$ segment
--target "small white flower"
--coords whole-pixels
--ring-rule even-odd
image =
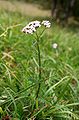
[[[35,28],[41,27],[40,21],[36,21],[38,20],[34,21],[33,21],[29,23],[29,26],[33,26]]]
[[[51,24],[49,21],[45,20],[41,22],[43,23],[42,24],[46,27],[48,28],[52,25]]]
[[[55,43],[51,46],[55,49],[59,46],[57,45],[59,44]]]
[[[24,28],[23,27],[22,32],[23,32],[27,34],[33,34],[33,30],[32,29]]]
[[[22,29],[22,33],[23,32],[27,34],[33,34],[37,29],[38,28],[42,26],[40,25],[43,25],[48,28],[52,25],[51,24],[49,21],[45,20],[41,23],[42,22],[35,20],[37,21],[33,21],[31,22],[26,26]]]
[[[22,29],[22,33],[23,32],[27,34],[33,34],[34,31],[35,33],[36,29],[37,28],[41,26],[40,21],[33,21],[31,22],[26,26]]]
[[[22,29],[22,32],[26,33],[27,35],[27,33],[31,34],[37,30],[31,25],[31,26],[28,25],[26,26]]]

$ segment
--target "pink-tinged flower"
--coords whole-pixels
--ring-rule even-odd
[[[29,23],[29,26],[33,26],[35,28],[41,27],[41,25],[40,21],[36,21],[38,20],[34,21],[33,21]]]
[[[26,33],[27,34],[34,34],[32,33],[36,32],[37,28],[41,27],[41,25],[43,25],[47,28],[48,28],[52,25],[51,24],[49,21],[45,20],[41,23],[42,22],[35,20],[37,21],[33,21],[28,24],[27,23],[27,27],[26,25],[22,30],[22,32]]]
[[[27,34],[32,34],[37,30],[35,29],[41,26],[40,21],[33,21],[31,22],[26,26],[22,29],[22,33],[23,32]]]
[[[43,23],[42,24],[46,27],[48,28],[52,25],[51,24],[49,21],[45,20],[41,22]]]
[[[28,26],[26,26],[22,29],[22,33],[23,32],[27,34],[34,34],[32,33],[36,31],[36,29],[32,26],[26,25]]]

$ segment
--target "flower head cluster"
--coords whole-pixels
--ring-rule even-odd
[[[51,24],[49,21],[45,20],[41,23],[46,27],[48,28],[52,25]]]
[[[55,43],[51,46],[55,49],[59,46],[57,45],[59,44]]]
[[[31,22],[26,26],[22,29],[22,33],[23,32],[27,34],[33,34],[34,31],[35,33],[36,29],[37,28],[41,26],[40,21],[34,21],[32,22]]]
[[[27,34],[33,34],[36,30],[38,28],[42,26],[40,25],[43,25],[48,28],[52,25],[51,24],[49,21],[45,21],[41,22],[36,20],[37,21],[33,21],[31,22],[26,26],[22,29],[22,33],[23,32]]]

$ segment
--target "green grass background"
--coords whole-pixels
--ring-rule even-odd
[[[24,16],[19,13],[4,11],[0,11],[0,101],[0,105],[3,110],[3,113],[1,113],[1,118],[7,115],[11,117],[12,120],[79,120],[79,66],[79,30],[78,26],[71,25],[70,27],[64,27],[64,28],[56,24],[55,22],[48,18],[38,18],[26,16]],[[42,74],[41,87],[39,95],[38,100],[35,99],[38,85],[38,74],[37,65],[38,67],[37,58],[37,52],[35,46],[35,41],[32,35],[25,35],[25,34],[21,32],[22,28],[29,22],[33,20],[41,20],[45,19],[49,20],[52,24],[51,28],[46,30],[43,36],[40,41],[41,58],[42,62]],[[58,44],[58,48],[54,50],[52,46],[53,42]],[[2,98],[3,95],[7,95],[7,100],[6,98],[4,102],[1,102]]]

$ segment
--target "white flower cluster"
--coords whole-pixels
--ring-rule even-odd
[[[49,21],[45,20],[41,23],[46,27],[48,28],[52,25],[51,24]]]
[[[59,46],[57,45],[59,44],[55,43],[51,46],[55,49]]]
[[[37,21],[33,21],[31,22],[26,26],[22,29],[22,33],[23,32],[27,34],[33,34],[36,30],[38,28],[42,26],[40,25],[43,25],[48,28],[52,25],[51,24],[50,22],[46,20],[41,22],[36,20]]]

